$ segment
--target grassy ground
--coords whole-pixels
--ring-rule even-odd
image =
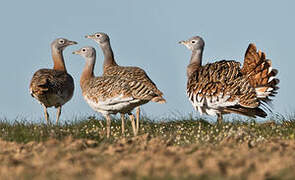
[[[112,122],[112,138],[105,139],[105,122],[90,117],[83,120],[58,126],[32,123],[28,122],[0,122],[0,179],[69,179],[112,179],[157,179],[161,180],[188,179],[277,179],[295,179],[295,155],[295,120],[292,116],[287,119],[280,117],[275,117],[276,121],[270,120],[263,123],[258,123],[252,120],[226,122],[220,125],[209,123],[203,119],[194,120],[190,118],[179,120],[155,122],[147,118],[142,119],[139,137],[133,137],[131,125],[127,122],[125,136],[121,135],[121,122],[117,120]]]

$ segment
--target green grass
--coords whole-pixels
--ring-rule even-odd
[[[224,122],[223,124],[219,125],[215,123],[210,123],[203,119],[194,119],[191,117],[183,117],[179,120],[175,119],[171,120],[167,119],[160,121],[154,121],[146,117],[142,118],[140,123],[140,134],[148,133],[152,137],[159,137],[164,139],[173,145],[183,145],[195,143],[218,143],[222,141],[226,138],[232,137],[239,142],[246,142],[254,143],[259,141],[263,141],[275,138],[280,139],[295,139],[295,119],[291,116],[287,118],[280,116],[268,120],[268,121],[259,123],[253,120],[247,120],[241,121],[233,119],[229,122]],[[34,123],[27,121],[14,122],[0,121],[0,138],[8,141],[12,141],[26,143],[30,141],[44,141],[50,138],[61,140],[68,136],[79,139],[82,138],[95,140],[99,142],[104,141],[112,142],[122,138],[121,129],[121,121],[118,119],[113,120],[111,128],[112,132],[112,136],[109,140],[105,138],[105,121],[96,119],[92,117],[90,117],[83,119],[72,122],[67,122],[59,126],[53,125],[48,125],[40,123]],[[129,138],[133,137],[130,121],[126,121],[126,128],[125,137]]]

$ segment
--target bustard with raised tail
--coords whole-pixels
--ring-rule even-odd
[[[262,104],[268,110],[267,104],[271,101],[270,97],[274,96],[277,93],[279,80],[275,76],[277,75],[278,71],[272,68],[271,60],[267,59],[265,53],[257,50],[255,44],[250,44],[245,54],[244,64],[242,68],[240,67],[240,63],[232,60],[223,60],[202,65],[202,55],[205,44],[202,38],[196,35],[188,40],[179,42],[192,51],[190,62],[187,68],[187,94],[193,106],[202,114],[206,114],[216,116],[219,123],[222,122],[222,114],[235,113],[252,117],[265,117],[267,116],[266,112],[262,109]]]

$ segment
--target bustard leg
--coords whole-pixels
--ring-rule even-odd
[[[221,124],[223,120],[222,114],[220,113],[218,113],[217,116],[218,116],[217,119],[218,124]]]
[[[43,104],[42,104],[44,111],[45,119],[48,126],[50,123],[49,119],[49,115],[47,111],[47,107]]]
[[[122,134],[124,137],[125,133],[125,114],[122,114],[121,112],[121,126]]]
[[[138,107],[140,106],[136,107],[136,133],[137,135],[139,131],[139,127],[140,115],[140,107]]]
[[[135,118],[133,114],[131,114],[133,113],[129,114],[129,117],[131,121],[133,131],[134,135],[134,136],[138,136],[137,135],[135,124]]]
[[[110,130],[111,126],[111,120],[110,115],[106,115],[106,122],[107,128],[106,126],[107,130],[107,138],[109,138],[111,133],[111,128]]]
[[[62,106],[58,106],[57,109],[56,121],[56,125],[58,125],[59,120],[61,112],[61,110]]]

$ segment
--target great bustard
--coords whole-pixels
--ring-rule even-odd
[[[104,33],[100,32],[90,35],[86,35],[85,37],[93,40],[98,43],[102,50],[104,55],[103,75],[106,76],[117,76],[134,79],[138,81],[143,82],[152,89],[157,94],[159,98],[154,102],[164,103],[166,102],[164,98],[163,97],[162,98],[163,94],[160,90],[159,91],[156,85],[148,76],[144,70],[138,67],[128,67],[120,66],[116,63],[112,49],[110,43],[110,39],[108,35]],[[136,109],[136,127],[138,133],[139,127],[140,107],[138,106]],[[122,123],[124,123],[124,118],[122,114],[121,115]]]
[[[105,117],[107,121],[107,137],[111,136],[110,135],[110,126],[111,122],[110,115],[113,114],[119,113],[123,115],[128,114],[132,123],[133,132],[136,136],[136,129],[134,120],[134,116],[131,112],[134,108],[150,101],[160,102],[158,101],[163,99],[162,98],[155,89],[149,86],[145,83],[135,79],[127,78],[123,78],[119,76],[107,76],[95,77],[93,71],[95,65],[96,57],[96,52],[94,48],[87,46],[73,52],[73,54],[78,54],[85,58],[86,62],[85,66],[82,73],[80,80],[80,84],[84,98],[91,108],[98,112],[102,113]]]
[[[72,98],[74,90],[74,83],[73,79],[69,73],[68,75],[65,65],[63,54],[63,50],[68,46],[72,45],[77,44],[75,41],[71,41],[64,38],[58,38],[51,43],[52,56],[54,64],[53,69],[41,69],[35,72],[30,83],[30,94],[40,102],[44,109],[46,123],[50,123],[47,108],[53,106],[57,109],[56,124],[58,124],[59,119],[61,112],[61,107]]]
[[[265,105],[264,107],[268,108],[267,105],[271,100],[269,97],[273,96],[277,93],[279,80],[274,78],[278,72],[276,69],[272,69],[271,60],[267,59],[265,53],[257,50],[255,44],[250,44],[245,54],[244,64],[242,68],[240,68],[240,63],[232,60],[224,60],[207,64],[202,66],[202,54],[205,43],[201,37],[195,36],[186,41],[179,41],[193,52],[189,64],[187,67],[187,94],[193,106],[202,114],[217,115],[217,119],[219,123],[222,122],[222,114],[235,113],[245,115],[251,117],[266,117],[267,115],[265,111],[261,109],[261,105]]]

